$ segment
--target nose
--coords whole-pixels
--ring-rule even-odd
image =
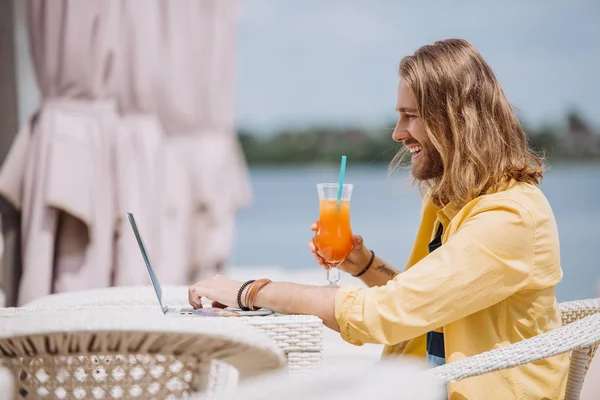
[[[410,137],[410,133],[403,127],[400,127],[400,124],[398,123],[395,128],[392,135],[392,139],[397,142],[402,142],[406,140],[406,139]]]

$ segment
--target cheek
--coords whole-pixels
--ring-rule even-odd
[[[428,142],[427,137],[427,135],[421,123],[419,122],[413,122],[411,128],[411,135],[418,141],[422,144],[426,142]]]

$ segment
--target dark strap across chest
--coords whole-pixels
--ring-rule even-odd
[[[432,331],[427,333],[427,341],[426,348],[428,354],[436,356],[436,357],[445,358],[445,354],[444,337],[442,332],[436,332]],[[443,226],[440,222],[436,235],[432,241],[428,244],[429,253],[431,253],[440,247],[441,247],[442,243]]]

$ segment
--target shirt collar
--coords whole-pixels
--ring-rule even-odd
[[[429,199],[430,206],[436,210],[436,217],[444,226],[446,228],[451,220],[457,215],[460,210],[459,208],[455,206],[452,202],[448,204],[441,208],[436,207],[433,203],[430,196],[430,191],[428,191],[426,195]]]
[[[457,214],[460,210],[460,209],[456,207],[453,203],[450,203],[438,210],[436,215],[438,220],[445,226],[443,227],[447,227],[449,223]]]
[[[454,205],[455,204],[451,202],[442,208],[437,208],[436,216],[439,221],[441,221],[445,228],[447,227],[449,223],[458,213],[461,209]],[[485,194],[489,194],[497,192],[506,190],[513,186],[518,182],[512,179],[507,179],[499,185],[499,187],[494,189],[492,188],[488,189]],[[428,191],[427,194],[431,199],[430,195],[430,191]]]

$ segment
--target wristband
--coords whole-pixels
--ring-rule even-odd
[[[351,276],[355,277],[359,277],[363,275],[372,265],[375,257],[375,255],[374,251],[371,250],[371,257],[365,268],[357,274]]]
[[[246,307],[253,311],[259,310],[259,308],[254,307],[255,300],[260,290],[265,286],[270,283],[271,283],[271,279],[262,278],[264,279],[259,279],[254,282],[250,285],[248,287],[246,291],[246,295],[244,297]]]

